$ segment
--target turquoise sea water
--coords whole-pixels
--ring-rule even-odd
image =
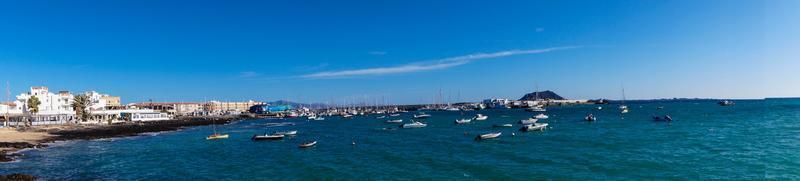
[[[630,103],[631,112],[621,119],[616,105],[603,105],[603,110],[597,110],[596,105],[548,107],[550,119],[539,121],[549,123],[552,128],[542,132],[520,133],[517,124],[512,128],[492,128],[491,124],[512,123],[535,114],[519,110],[488,110],[465,112],[433,112],[426,128],[385,131],[380,128],[398,126],[384,123],[373,116],[362,116],[351,119],[329,118],[324,121],[309,121],[302,119],[268,120],[248,120],[217,127],[232,135],[228,140],[204,141],[212,127],[194,127],[179,131],[103,140],[61,142],[45,149],[27,151],[19,162],[0,163],[0,174],[15,173],[29,173],[51,180],[86,180],[97,179],[120,180],[212,179],[233,180],[316,179],[344,179],[413,180],[417,179],[460,180],[510,179],[515,180],[550,179],[800,179],[800,99],[779,99],[781,100],[738,101],[735,106],[721,107],[710,101],[652,102]],[[280,141],[253,142],[249,138],[254,134],[285,130],[299,130],[298,136]],[[489,120],[474,122],[468,125],[453,125],[454,119],[472,116],[477,113],[489,115]],[[472,139],[478,134],[502,130],[501,139],[477,142]],[[318,145],[310,149],[299,149],[296,144],[309,139],[318,140]],[[650,117],[654,115],[670,114],[674,122],[654,122]],[[582,120],[586,113],[594,113],[599,120],[591,123]],[[273,126],[279,122],[293,122],[294,126]],[[411,113],[401,115],[407,122]]]

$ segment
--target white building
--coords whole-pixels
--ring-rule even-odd
[[[28,100],[35,96],[40,102],[40,104],[38,107],[38,115],[45,115],[68,114],[74,114],[74,110],[72,108],[72,103],[75,97],[67,91],[61,91],[57,94],[49,92],[48,87],[31,87],[30,92],[21,94],[15,97],[18,99],[12,103],[16,106],[10,109],[15,111],[18,110],[21,112],[14,112],[20,114],[28,112]]]

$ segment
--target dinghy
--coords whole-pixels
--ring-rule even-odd
[[[543,131],[548,125],[548,123],[536,123],[532,124],[526,125],[521,128],[520,127],[520,131],[526,131],[524,132],[533,131]]]
[[[523,124],[525,125],[529,124],[533,124],[537,122],[538,120],[539,119],[531,118],[527,118],[529,119],[521,120],[520,119],[519,124]]]
[[[293,131],[286,131],[280,132],[276,132],[275,135],[282,135],[289,136],[293,136],[297,134],[297,131],[295,130],[291,130]]]
[[[513,127],[513,125],[511,124],[497,124],[493,125],[493,127]]]
[[[401,123],[404,121],[402,119],[398,119],[396,120],[388,120],[384,122],[386,123]]]
[[[401,127],[404,128],[422,128],[427,126],[427,124],[420,122],[415,122],[417,121],[410,123],[402,125]]]
[[[317,141],[308,141],[310,142],[305,142],[298,145],[301,148],[307,148],[315,146],[317,143]]]
[[[471,122],[471,119],[457,119],[459,120],[455,120],[455,124],[466,124]]]
[[[476,140],[480,140],[493,139],[498,138],[502,133],[500,132],[496,132],[498,133],[492,133],[479,135],[474,139]]]
[[[488,119],[488,116],[480,114],[478,114],[473,118],[478,121],[483,121]]]

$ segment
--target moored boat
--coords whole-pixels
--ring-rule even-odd
[[[285,136],[286,135],[271,134],[273,135],[265,134],[263,135],[254,135],[251,139],[255,141],[262,140],[279,140],[284,138]]]
[[[388,116],[395,117],[400,116],[400,114],[391,114]]]
[[[398,119],[396,120],[388,120],[384,122],[386,123],[401,123],[404,121],[402,119]]]
[[[545,112],[546,110],[546,109],[536,106],[538,107],[533,107],[526,109],[526,111],[531,112]]]
[[[305,142],[298,145],[298,147],[303,148],[307,148],[315,146],[317,143],[317,141],[307,141],[309,142]]]
[[[385,116],[380,116],[376,117],[376,119],[383,119],[387,117]]]
[[[547,119],[550,117],[544,114],[539,114],[537,115],[536,115],[532,118],[539,119]]]
[[[493,127],[513,127],[513,125],[511,124],[494,124]]]
[[[415,119],[426,119],[432,116],[430,114],[422,113],[418,115],[416,114],[412,117]]]
[[[596,121],[596,117],[592,114],[588,114],[584,119],[586,120],[584,121],[591,121],[589,122],[593,121]]]
[[[297,134],[297,131],[295,130],[291,130],[293,131],[288,131],[276,132],[275,135],[282,135],[289,136],[293,136]]]
[[[718,102],[718,105],[723,106],[731,106],[735,104],[733,101],[725,100]]]
[[[484,134],[476,136],[475,140],[480,140],[493,139],[497,138],[502,135],[502,132],[498,132],[496,133],[492,133]]]
[[[216,133],[211,135],[207,137],[206,136],[206,140],[222,139],[226,139],[230,137],[229,136],[228,134],[220,134]]]
[[[488,119],[488,116],[480,114],[478,114],[472,119],[479,121],[483,121]]]
[[[526,125],[521,128],[520,127],[520,131],[526,131],[524,132],[533,131],[543,131],[548,125],[548,123],[533,123],[535,124],[530,124]]]
[[[533,118],[529,118],[527,119],[521,120],[520,119],[519,124],[525,124],[525,125],[529,124],[533,124],[537,122],[539,120],[534,118]]]
[[[471,119],[457,119],[459,120],[455,120],[455,124],[466,124],[471,122]]]
[[[418,122],[414,121],[414,122],[406,124],[404,124],[400,127],[405,128],[422,128],[427,126],[427,124],[420,122]]]

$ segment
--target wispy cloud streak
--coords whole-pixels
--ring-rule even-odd
[[[580,48],[582,46],[567,46],[563,47],[554,47],[542,49],[518,50],[512,50],[490,53],[480,53],[454,57],[445,58],[437,60],[421,62],[391,67],[383,67],[360,69],[351,70],[331,71],[319,72],[300,76],[304,78],[329,78],[350,77],[357,76],[378,75],[406,73],[442,69],[463,65],[477,60],[503,57],[516,55],[533,54],[537,54],[560,50]]]

